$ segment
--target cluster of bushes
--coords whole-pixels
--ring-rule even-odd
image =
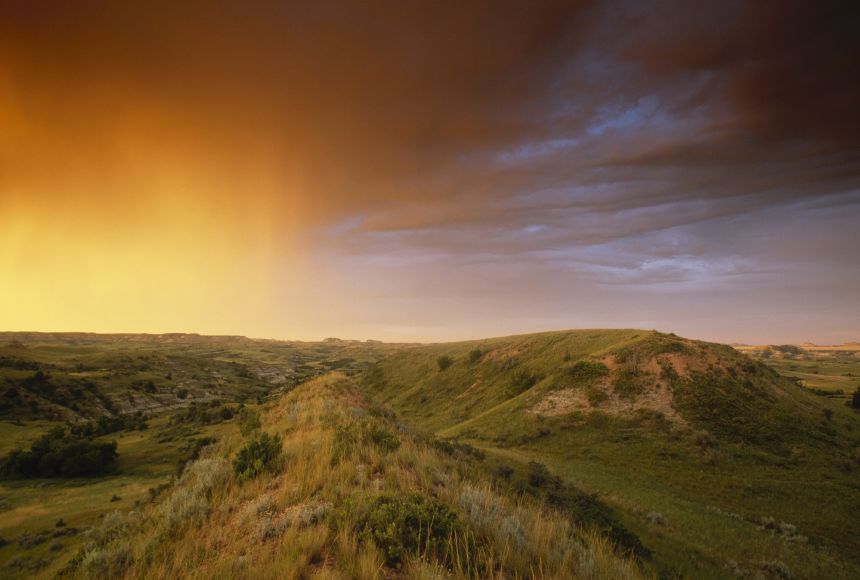
[[[541,376],[534,372],[524,368],[520,368],[513,371],[511,375],[509,393],[512,397],[520,394],[531,388],[541,380]]]
[[[574,379],[582,381],[600,378],[609,374],[609,370],[607,366],[600,362],[583,360],[577,362],[566,370],[568,375]]]
[[[206,404],[198,404],[193,402],[185,409],[176,413],[171,419],[171,423],[176,424],[191,423],[199,425],[208,425],[230,420],[234,415],[234,411],[230,408],[224,405],[219,401],[212,401]]]
[[[614,391],[621,397],[630,398],[643,391],[644,386],[640,378],[640,372],[629,368],[620,370],[613,386]]]
[[[11,479],[46,477],[87,477],[103,475],[113,468],[118,456],[116,442],[100,442],[74,435],[66,428],[58,427],[43,436],[33,444],[29,450],[14,450],[0,461],[0,477]]]
[[[148,428],[145,416],[140,412],[133,414],[125,414],[113,416],[101,416],[96,421],[92,421],[70,425],[69,430],[72,435],[79,438],[91,438],[110,434],[121,431],[144,430]]]
[[[233,470],[240,480],[252,479],[263,473],[275,471],[279,466],[282,455],[282,442],[280,436],[262,432],[249,439],[233,460]]]
[[[418,494],[414,494],[407,497],[384,495],[378,496],[367,504],[360,507],[355,515],[355,528],[362,541],[371,541],[381,552],[387,565],[398,568],[408,556],[433,557],[444,564],[450,564],[455,556],[454,546],[458,543],[458,538],[466,539],[463,527],[456,514],[445,504],[435,499]]]
[[[388,428],[384,422],[374,417],[366,417],[352,423],[337,425],[335,431],[332,459],[333,465],[351,453],[357,444],[372,445],[385,452],[390,452],[398,449],[401,443],[399,437]]]
[[[444,371],[451,367],[454,361],[453,358],[447,355],[444,355],[437,357],[436,361],[440,371]]]

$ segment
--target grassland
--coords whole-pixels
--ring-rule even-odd
[[[111,474],[97,478],[0,480],[0,576],[371,578],[395,577],[596,578],[677,577],[700,578],[860,578],[860,418],[837,390],[855,379],[854,353],[756,349],[751,358],[735,349],[642,330],[589,330],[547,333],[434,345],[390,345],[334,339],[319,343],[260,341],[237,337],[7,334],[0,338],[0,455],[28,446],[54,427],[129,413],[146,415],[147,428],[97,435],[96,441],[117,441],[119,460]],[[249,478],[233,472],[231,461],[257,430],[280,436],[282,453],[276,464]],[[244,418],[262,412],[259,424]]]

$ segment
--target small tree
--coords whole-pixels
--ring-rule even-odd
[[[475,349],[469,352],[469,361],[474,364],[474,363],[478,362],[483,355],[484,354],[482,350],[479,349]]]
[[[438,357],[436,361],[440,371],[444,371],[451,367],[454,361],[449,355],[443,355]]]

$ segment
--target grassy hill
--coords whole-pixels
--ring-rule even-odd
[[[334,373],[312,381],[267,406],[261,428],[266,433],[280,438],[273,447],[279,451],[256,477],[244,477],[235,459],[241,444],[262,439],[224,438],[188,467],[176,483],[134,513],[109,515],[91,533],[92,541],[64,571],[67,576],[185,577],[324,578],[548,577],[555,578],[641,578],[636,562],[618,554],[606,540],[578,524],[573,516],[548,507],[536,497],[515,495],[490,482],[476,455],[459,451],[402,431],[384,410],[367,403],[350,379]]]
[[[652,553],[652,567],[661,574],[700,577],[754,576],[857,577],[860,530],[856,516],[860,507],[860,422],[853,412],[837,402],[815,397],[802,387],[730,347],[638,330],[583,330],[404,348],[384,359],[364,375],[363,386],[375,400],[396,410],[404,422],[448,438],[470,443],[500,462],[542,461],[566,481],[598,494],[619,513],[625,526],[637,534]]]

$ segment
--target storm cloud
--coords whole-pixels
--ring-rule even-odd
[[[219,214],[199,237],[230,235],[238,260],[261,255],[273,301],[304,301],[308,307],[258,320],[256,312],[221,326],[176,329],[284,336],[330,334],[417,339],[434,339],[577,326],[652,326],[722,341],[846,340],[860,335],[860,261],[855,233],[860,222],[860,40],[860,7],[850,2],[767,1],[703,3],[618,1],[508,2],[3,3],[0,24],[0,123],[0,208],[35,240],[52,221],[33,217],[58,203],[113,220],[143,236],[158,236],[151,190],[167,176],[197,215]],[[307,263],[298,284],[286,271],[283,255],[299,252]],[[265,250],[248,242],[249,230],[265,231]],[[35,285],[45,274],[29,269]],[[160,322],[176,327],[182,318]]]

